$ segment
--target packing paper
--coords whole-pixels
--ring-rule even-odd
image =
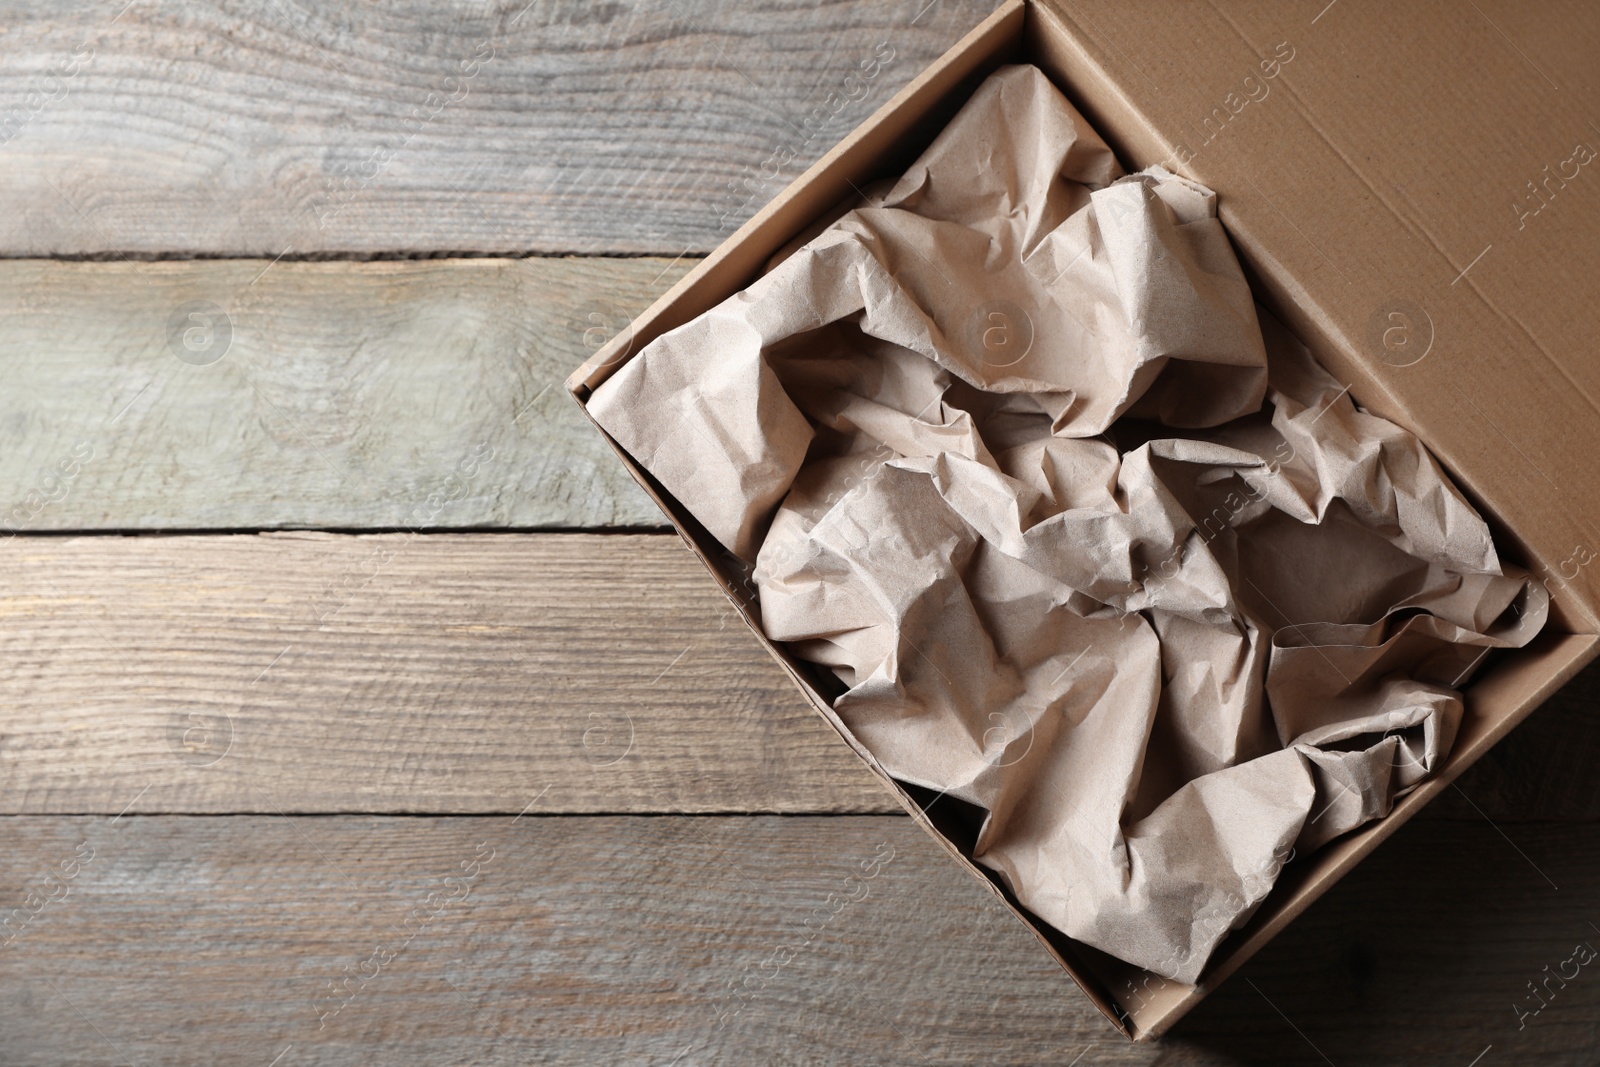
[[[896,778],[975,805],[986,813],[972,853],[1034,914],[1072,937],[1172,979],[1194,983],[1217,943],[1255,911],[1286,861],[1384,814],[1446,759],[1464,711],[1459,689],[1490,649],[1526,644],[1545,621],[1548,594],[1523,571],[1500,564],[1488,528],[1413,434],[1362,411],[1292,336],[1256,306],[1206,188],[1160,169],[1124,176],[1111,152],[1039,70],[1015,65],[993,74],[908,172],[782,254],[751,287],[647,346],[592,393],[589,413],[754,576],[765,635],[836,674],[845,688],[834,709],[855,737]]]

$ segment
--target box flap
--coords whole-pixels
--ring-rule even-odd
[[[1517,527],[1512,539],[1578,628],[1593,631],[1600,594],[1600,338],[1600,129],[1581,102],[1600,88],[1600,8],[1571,5],[1529,12],[1503,0],[1391,7],[1348,0],[1289,6],[1261,2],[1143,7],[1100,0],[1046,0],[1037,17],[1061,19],[1076,65],[1106,75],[1073,87],[1075,98],[1130,165],[1162,164],[1218,190],[1221,214],[1259,290],[1364,406],[1419,433],[1478,502]]]

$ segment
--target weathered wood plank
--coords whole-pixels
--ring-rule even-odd
[[[13,538],[0,548],[0,811],[23,813],[119,812],[137,794],[134,812],[396,811],[450,813],[517,811],[548,784],[540,810],[570,812],[887,812],[899,809],[804,702],[677,538],[666,535],[281,535]],[[1600,796],[1591,768],[1600,746],[1593,710],[1600,669],[1590,668],[1428,810],[1465,819],[1600,818]]]
[[[1523,826],[1519,845],[1562,883],[1557,893],[1488,826],[1459,823],[1408,826],[1156,1046],[1132,1046],[1113,1031],[1017,923],[905,818],[543,818],[229,817],[7,818],[0,858],[0,902],[21,912],[0,955],[0,1044],[8,1064],[213,1063],[223,1047],[229,1062],[327,1065],[381,1062],[1211,1065],[1244,1064],[1466,1065],[1492,1044],[1487,1064],[1591,1064],[1600,1009],[1600,984],[1587,968],[1519,1031],[1513,1004],[1532,1004],[1525,983],[1567,960],[1578,942],[1600,943],[1591,922],[1600,893],[1600,844],[1585,827]]]
[[[1115,1035],[1023,929],[905,818],[538,818],[520,819],[242,817],[4,820],[8,847],[0,857],[0,898],[9,908],[65,858],[94,851],[63,900],[45,907],[0,954],[0,1041],[8,1064],[134,1062],[195,1063],[226,1047],[230,1063],[436,1063],[791,1063],[970,1062],[988,1048],[991,1063],[1067,1062],[1093,1040],[1108,1050]],[[1123,1050],[1111,1063],[1148,1063],[1149,1054]],[[834,915],[830,893],[855,897]],[[786,947],[795,958],[760,969]],[[993,1016],[1011,1015],[1007,1034]]]
[[[345,263],[222,261],[108,263],[0,260],[0,531],[170,529],[664,526],[665,521],[560,386],[565,375],[689,269],[687,259],[556,258]]]
[[[996,0],[835,0],[822,6],[797,0],[688,0],[637,4],[510,0],[442,7],[424,0],[378,5],[348,1],[311,5],[268,0],[134,4],[105,0],[39,5],[12,0],[0,6],[7,44],[0,66],[0,179],[13,209],[0,216],[0,255],[190,252],[265,256],[345,251],[655,252],[707,251],[992,10]]]
[[[801,698],[677,537],[663,535],[284,535],[16,538],[0,546],[0,692],[0,810],[11,812],[116,812],[138,794],[135,811],[518,811],[546,786],[541,810],[569,812],[778,811],[898,811],[891,798]]]

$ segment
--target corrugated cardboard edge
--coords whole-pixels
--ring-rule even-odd
[[[787,188],[567,380],[567,388],[583,408],[590,392],[645,344],[696,316],[753,281],[768,257],[819,216],[881,170],[884,151],[914,133],[927,115],[966,81],[1020,55],[1027,44],[1030,58],[1048,71],[1112,145],[1125,153],[1130,136],[1143,141],[1138,159],[1166,143],[1156,128],[1122,93],[1077,29],[1045,0],[1009,0]],[[1600,638],[1587,634],[1546,634],[1532,671],[1494,671],[1467,691],[1468,713],[1485,702],[1497,676],[1535,674],[1534,686],[1501,696],[1502,709],[1492,723],[1476,718],[1477,731],[1464,724],[1462,737],[1438,776],[1403,798],[1388,817],[1326,846],[1299,875],[1297,884],[1276,889],[1252,921],[1225,941],[1199,984],[1191,987],[1170,982],[1106,957],[1097,964],[1068,956],[1074,946],[1050,935],[1012,900],[991,874],[971,862],[853,736],[796,663],[764,636],[752,604],[702,546],[714,543],[691,517],[601,429],[627,468],[673,522],[682,539],[707,568],[763,645],[829,723],[915,820],[1016,915],[1118,1030],[1139,1042],[1159,1037],[1261,948],[1600,651]],[[1130,1009],[1111,991],[1118,969],[1141,980],[1140,1004]],[[1315,351],[1331,344],[1352,344],[1335,330],[1313,331],[1303,338]],[[1269,304],[1298,295],[1318,309],[1295,281]],[[1266,250],[1245,246],[1246,254],[1270,258]],[[1076,66],[1074,76],[1063,77],[1062,62]]]

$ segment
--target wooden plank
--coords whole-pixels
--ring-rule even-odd
[[[567,374],[689,269],[689,260],[566,258],[345,263],[218,261],[139,263],[0,262],[0,493],[0,531],[173,529],[664,526],[663,518],[560,386]]]
[[[542,810],[567,812],[780,811],[899,811],[888,794],[801,698],[679,540],[669,535],[284,535],[16,538],[0,546],[0,692],[0,810],[11,812],[118,812],[137,794],[136,812],[322,811],[517,812],[545,787]]]
[[[239,1063],[668,1063],[1221,1065],[1228,1064],[1468,1064],[1492,1044],[1488,1065],[1592,1063],[1600,990],[1590,965],[1519,1029],[1513,1005],[1534,1003],[1525,985],[1600,937],[1590,924],[1600,895],[1600,844],[1586,826],[1524,826],[1518,845],[1563,885],[1556,892],[1488,826],[1459,823],[1408,826],[1156,1046],[1134,1046],[1117,1036],[1014,919],[904,817],[545,818],[204,817],[8,818],[0,858],[0,901],[22,912],[0,957],[0,1044],[7,1064],[214,1063],[218,1047]]]
[[[0,811],[18,813],[120,812],[137,794],[136,812],[517,812],[548,784],[540,810],[568,812],[897,812],[888,794],[802,700],[678,539],[667,535],[344,535],[303,533],[219,536],[16,538],[0,545]],[[1437,817],[1595,819],[1600,811],[1591,765],[1600,746],[1592,711],[1600,669],[1590,668],[1428,810]]]
[[[6,811],[120,811],[116,798],[148,784],[137,810],[411,810],[517,810],[531,769],[542,764],[565,771],[556,810],[894,810],[890,801],[800,701],[675,539],[663,537],[353,537],[289,535],[273,537],[21,540],[8,544],[8,737],[0,751]],[[606,674],[596,672],[595,649],[607,652]]]
[[[592,5],[585,0],[512,0],[442,7],[429,2],[301,4],[269,0],[135,4],[86,0],[43,7],[11,0],[0,8],[8,45],[0,70],[0,178],[12,208],[0,218],[0,255],[194,252],[254,256],[425,251],[677,253],[709,250],[993,9],[996,0],[838,0],[823,6],[791,0],[685,0],[668,3]]]
[[[837,1063],[949,1061],[1007,1063],[1067,1062],[1093,1040],[1108,1050],[1115,1035],[1020,926],[905,818],[611,819],[282,818],[8,819],[0,898],[10,905],[83,842],[94,857],[69,884],[70,895],[26,923],[0,960],[0,1042],[9,1063],[201,1062],[227,1047],[229,1063],[468,1063]],[[1148,1063],[1149,1055],[1125,1050],[1097,1063]],[[761,970],[776,952],[791,948],[795,957]],[[994,1024],[997,1009],[1013,1017],[1008,1034]],[[482,857],[474,878],[460,866]]]

